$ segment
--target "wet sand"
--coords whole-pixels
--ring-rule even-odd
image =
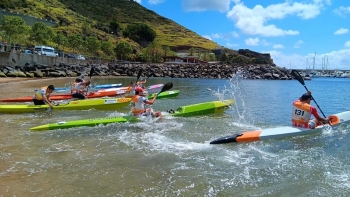
[[[19,78],[15,77],[8,77],[6,78],[0,78],[0,84],[5,83],[18,82],[22,81],[35,80],[40,80],[45,78],[25,78],[17,77]]]

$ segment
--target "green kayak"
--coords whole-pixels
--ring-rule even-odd
[[[159,94],[158,93],[157,99],[168,98],[170,98],[178,96],[180,91],[178,90],[174,90],[170,91],[166,91]],[[153,99],[153,98],[155,94],[150,94],[152,95],[148,96],[148,99]]]
[[[56,130],[54,129],[65,129],[69,128],[87,126],[91,127],[96,126],[101,124],[105,125],[107,124],[114,123],[135,122],[139,120],[139,117],[129,116],[124,116],[122,117],[109,117],[93,119],[89,119],[70,121],[64,121],[56,123],[43,125],[30,128],[31,131]],[[223,101],[216,101],[201,103],[179,107],[177,110],[168,110],[170,116],[185,117],[191,116],[202,115],[217,113],[221,113],[228,109],[233,103],[233,100],[225,100]]]

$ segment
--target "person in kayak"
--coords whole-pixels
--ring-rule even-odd
[[[125,96],[126,98],[130,98],[134,96],[135,90],[135,86],[134,82],[130,82],[130,83],[127,89],[126,88]]]
[[[90,84],[90,80],[84,81],[82,80],[84,79],[79,78],[78,77],[72,85],[71,88],[71,93],[73,98],[82,99],[86,99],[87,97],[83,94],[86,94],[87,90],[83,90]]]
[[[329,119],[320,117],[315,107],[310,105],[311,99],[312,101],[312,96],[310,91],[308,91],[308,92],[304,94],[297,100],[293,102],[292,119],[292,125],[296,127],[309,128],[313,129],[318,125],[322,124],[330,122],[329,121]],[[311,119],[311,115],[312,115],[316,118],[315,119]]]
[[[37,90],[33,97],[33,101],[34,105],[44,105],[46,104],[50,105],[51,108],[53,108],[54,104],[50,99],[50,95],[55,89],[56,88],[52,85],[48,85],[50,86],[45,86],[40,88],[40,90]]]
[[[144,87],[145,82],[146,84],[146,79],[141,78],[140,81],[137,82],[137,85],[141,87]]]
[[[147,104],[151,105],[154,104],[155,100],[156,100],[157,94],[155,94],[154,98],[151,100],[146,99],[144,96],[144,92],[143,88],[139,87],[136,87],[135,90],[135,95],[132,97],[131,102],[132,108],[131,110],[133,115],[136,116],[146,116],[149,114],[150,114],[154,117],[158,117],[162,118],[162,115],[160,111],[152,112],[150,108],[149,108],[145,110],[145,109],[144,105]]]

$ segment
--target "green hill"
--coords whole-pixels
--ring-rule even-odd
[[[102,40],[110,40],[115,42],[118,40],[125,40],[132,44],[135,48],[141,48],[138,44],[129,39],[124,38],[121,32],[112,32],[109,27],[109,23],[113,21],[118,22],[123,30],[128,24],[139,23],[144,23],[157,32],[156,42],[161,45],[165,46],[169,46],[174,50],[179,49],[200,48],[210,50],[215,49],[219,44],[202,37],[194,32],[178,24],[171,20],[161,16],[153,11],[147,9],[133,0],[3,0],[0,4],[0,8],[5,8],[12,11],[44,19],[51,20],[58,22],[57,31],[63,31],[68,34],[79,33],[83,33],[83,29],[86,30],[86,26],[89,26],[88,33],[97,37]]]

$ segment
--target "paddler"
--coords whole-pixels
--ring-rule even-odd
[[[146,79],[141,78],[140,81],[137,82],[137,84],[138,86],[143,87],[146,82]]]
[[[37,90],[33,97],[33,101],[34,105],[44,105],[46,104],[50,105],[51,108],[53,108],[54,104],[50,99],[50,95],[55,89],[56,88],[52,85],[48,85],[50,86],[45,86],[40,88],[40,90]]]
[[[132,98],[134,96],[135,92],[135,86],[134,82],[130,82],[130,83],[126,90],[125,95],[126,98]]]
[[[153,105],[156,99],[157,95],[158,94],[155,94],[153,99],[151,100],[146,99],[144,96],[144,92],[143,88],[139,87],[136,87],[135,90],[135,94],[132,98],[131,100],[132,106],[132,114],[135,116],[146,116],[149,114],[150,114],[154,117],[162,117],[162,115],[160,111],[152,112],[150,107],[146,111],[144,105],[146,104]]]
[[[315,107],[310,105],[311,99],[312,101],[312,96],[310,91],[308,91],[308,92],[304,94],[297,100],[293,102],[292,121],[292,125],[296,127],[306,128],[310,128],[313,129],[317,126],[321,124],[327,123],[329,122],[329,118],[324,118],[320,117]],[[316,118],[311,120],[311,116],[312,115]]]
[[[71,93],[73,98],[81,99],[85,99],[87,98],[84,94],[88,93],[86,92],[88,91],[84,89],[87,88],[90,83],[90,80],[84,81],[80,78],[77,78],[73,84],[72,83],[71,89]]]

